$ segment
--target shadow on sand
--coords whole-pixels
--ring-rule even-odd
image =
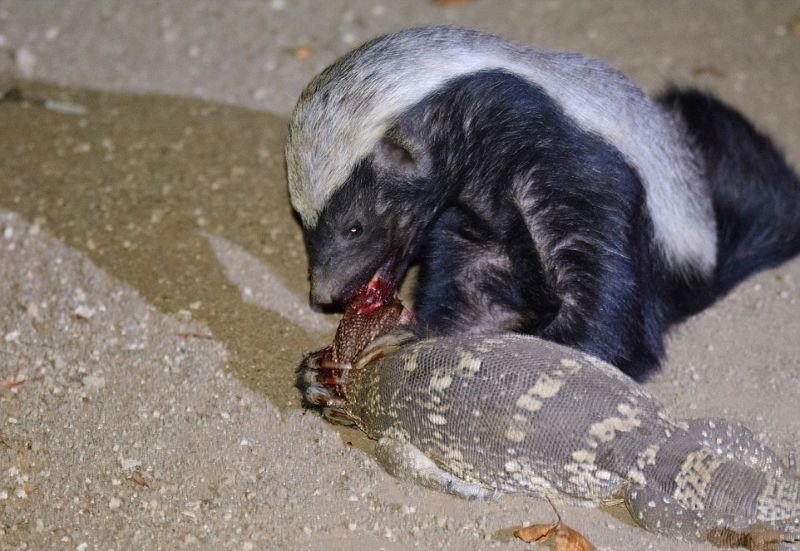
[[[81,251],[106,272],[134,287],[144,299],[165,313],[187,315],[207,325],[214,338],[222,342],[229,351],[228,367],[247,387],[264,394],[279,408],[298,407],[301,398],[294,386],[294,372],[302,353],[324,344],[325,335],[307,331],[300,323],[242,299],[242,290],[230,281],[207,239],[208,234],[223,238],[262,262],[294,297],[306,297],[306,261],[300,229],[291,212],[286,191],[283,159],[284,119],[227,105],[164,96],[115,94],[61,89],[37,83],[16,83],[25,97],[67,101],[86,107],[83,115],[46,109],[36,102],[4,101],[0,105],[0,206],[34,221],[67,244]],[[16,84],[6,82],[3,91]],[[206,338],[202,334],[185,338]]]

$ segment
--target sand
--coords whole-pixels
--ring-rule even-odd
[[[386,475],[371,459],[371,444],[355,431],[337,428],[302,410],[293,377],[301,355],[328,342],[337,319],[307,308],[306,260],[300,230],[287,202],[282,150],[287,114],[304,83],[319,69],[358,42],[380,32],[414,23],[447,22],[487,28],[516,39],[603,56],[652,91],[669,80],[713,89],[774,135],[797,167],[800,156],[800,39],[793,33],[800,3],[715,3],[505,2],[477,2],[448,6],[425,2],[272,2],[211,2],[0,2],[0,91],[16,86],[30,102],[0,102],[0,381],[25,381],[0,393],[0,549],[440,549],[520,549],[527,546],[510,538],[509,528],[553,518],[547,503],[510,495],[493,502],[469,502],[400,482]],[[723,416],[743,421],[784,455],[797,450],[800,425],[800,259],[747,280],[729,296],[671,332],[664,368],[645,385],[678,416]],[[658,538],[635,528],[619,508],[603,511],[562,506],[561,515],[602,549],[712,549]],[[47,110],[39,99],[66,102]]]

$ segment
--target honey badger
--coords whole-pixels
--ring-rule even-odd
[[[415,308],[420,325],[433,334],[485,333],[503,330],[531,334],[584,350],[638,378],[657,365],[663,350],[663,334],[669,325],[705,307],[753,271],[779,262],[800,251],[800,182],[777,149],[735,110],[696,90],[671,89],[654,102],[621,73],[599,61],[577,54],[539,50],[478,31],[449,27],[413,28],[379,37],[350,52],[321,73],[305,88],[291,117],[286,152],[290,199],[302,222],[309,257],[312,301],[318,304],[346,304],[364,284],[377,276],[396,289],[413,261],[420,266]]]

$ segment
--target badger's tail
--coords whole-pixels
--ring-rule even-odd
[[[760,269],[776,265],[800,252],[800,181],[774,144],[739,113],[711,96],[695,90],[670,89],[659,99],[665,106],[676,113],[685,121],[690,135],[704,157],[718,228],[717,277],[712,292],[718,296],[725,293],[748,275]]]

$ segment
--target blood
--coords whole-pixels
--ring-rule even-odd
[[[394,298],[394,289],[386,280],[382,279],[379,275],[375,275],[368,283],[360,288],[346,309],[354,308],[356,312],[361,315],[367,314],[385,305],[387,301]]]
[[[395,295],[393,287],[387,282],[376,275],[366,284],[360,288],[346,308],[337,330],[331,351],[332,361],[337,362],[350,362],[372,341],[398,327],[413,322],[413,315]]]

